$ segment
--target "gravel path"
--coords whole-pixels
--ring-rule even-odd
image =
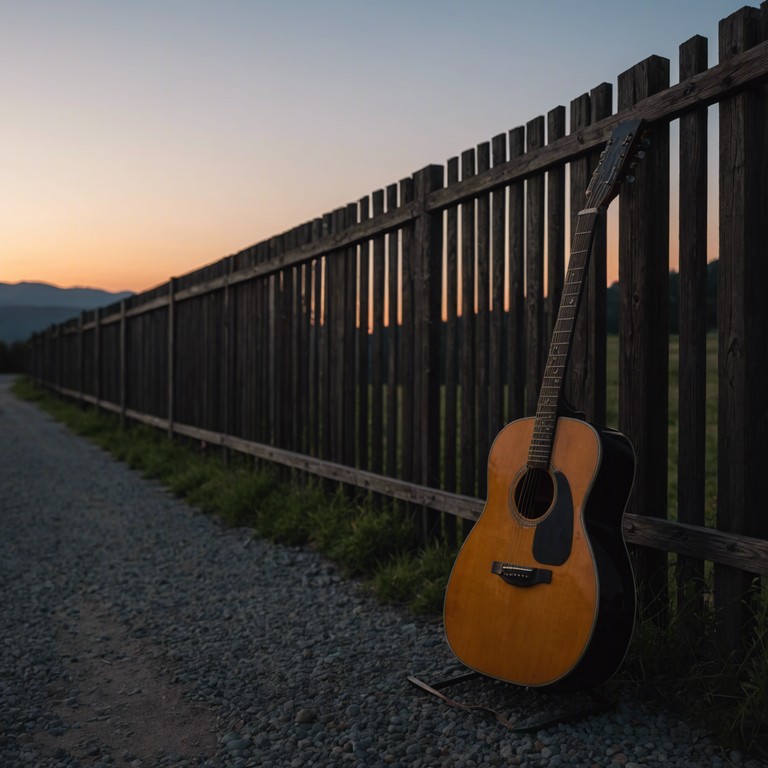
[[[626,700],[604,714],[528,735],[518,735],[481,716],[448,707],[406,683],[408,671],[433,681],[457,666],[443,642],[441,627],[375,603],[358,584],[341,579],[335,568],[314,553],[275,546],[253,538],[248,531],[227,529],[183,504],[9,393],[10,377],[0,377],[0,618],[0,766],[291,766],[627,766],[721,766],[748,763],[737,752],[725,753],[694,727]],[[470,698],[486,696],[508,716],[525,718],[553,705],[553,697],[480,682],[455,692]]]

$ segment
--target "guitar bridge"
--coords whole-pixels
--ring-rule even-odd
[[[494,561],[491,568],[491,573],[498,575],[507,583],[514,586],[523,587],[529,587],[541,583],[551,583],[552,575],[552,570],[546,569],[529,567]]]

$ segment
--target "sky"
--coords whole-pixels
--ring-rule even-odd
[[[430,163],[439,163],[570,101],[604,81],[616,85],[617,75],[653,53],[671,59],[671,83],[677,82],[678,45],[697,33],[709,38],[710,65],[717,63],[717,22],[746,3],[723,0],[646,0],[642,3],[619,0],[386,0],[0,0],[0,91],[3,95],[0,150],[0,282],[28,281],[139,292],[217,260],[396,182]]]

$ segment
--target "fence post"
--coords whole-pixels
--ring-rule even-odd
[[[460,219],[461,245],[461,332],[459,364],[460,407],[461,419],[460,450],[461,462],[460,466],[459,489],[464,495],[474,496],[477,491],[477,462],[476,378],[474,373],[475,349],[475,311],[476,253],[475,246],[476,236],[475,199],[462,201]],[[465,181],[475,175],[476,165],[476,151],[472,148],[461,152],[461,180]]]
[[[566,383],[566,399],[578,410],[584,412],[588,420],[603,425],[606,420],[606,356],[607,352],[606,305],[606,254],[607,248],[606,219],[602,216],[594,240],[580,308],[575,327],[571,358]],[[571,102],[571,133],[577,133],[581,129],[611,114],[613,86],[604,83]],[[598,161],[598,153],[593,153],[572,162],[570,168],[571,190],[571,232],[575,232],[577,213],[586,206],[586,190],[591,176]]]
[[[442,211],[430,212],[427,207],[427,195],[443,186],[444,170],[442,166],[430,165],[415,174],[414,183],[419,212],[415,225],[413,257],[415,270],[414,279],[414,293],[417,298],[415,316],[415,386],[416,404],[414,425],[417,431],[415,451],[420,469],[419,481],[425,486],[438,487],[440,476],[440,336],[441,330],[443,242]],[[435,511],[424,508],[421,517],[421,538],[426,542],[439,533],[440,515]]]
[[[77,332],[77,385],[78,399],[81,405],[83,404],[84,384],[84,340],[83,338],[84,312],[81,312],[78,317]]]
[[[508,237],[509,261],[508,276],[509,310],[507,321],[507,356],[508,390],[506,419],[510,421],[524,416],[525,404],[525,341],[524,328],[525,318],[524,297],[525,255],[524,251],[525,235],[525,181],[518,181],[509,186],[509,216]],[[525,151],[525,128],[521,126],[509,131],[509,159],[513,160],[522,156]]]
[[[167,337],[167,419],[168,425],[167,430],[169,438],[173,438],[175,410],[175,357],[176,335],[175,301],[176,285],[177,278],[173,277],[169,280],[168,287]]]
[[[768,420],[765,403],[768,374],[765,352],[768,334],[764,292],[768,274],[765,257],[766,237],[766,139],[765,132],[766,92],[764,87],[742,92],[720,102],[720,255],[718,279],[718,500],[717,521],[718,529],[753,536],[765,536],[768,530],[765,520],[763,490],[766,464]],[[722,639],[729,650],[740,648],[753,618],[749,597],[755,578],[751,573],[715,564],[715,600]],[[762,38],[760,10],[747,6],[719,23],[719,49],[721,62],[756,45]]]
[[[708,117],[706,106],[680,117],[679,262],[679,367],[678,400],[686,406],[679,408],[678,471],[677,503],[678,521],[695,525],[705,525],[706,372],[707,290],[707,175]],[[692,632],[701,628],[704,615],[704,560],[679,555],[677,572],[678,611]],[[707,39],[696,35],[679,47],[680,82],[707,69]]]
[[[96,406],[99,407],[101,399],[101,320],[102,314],[100,308],[96,308],[94,316],[94,378],[93,382],[94,388],[94,395]]]
[[[526,358],[526,414],[531,415],[535,412],[537,397],[542,378],[543,363],[546,353],[546,347],[544,339],[544,229],[545,207],[545,173],[539,173],[528,178],[526,182],[526,285],[525,308]],[[542,115],[529,122],[526,129],[526,146],[528,153],[544,146],[544,119]]]
[[[647,157],[636,169],[637,183],[621,187],[619,234],[619,280],[620,292],[619,427],[633,442],[636,458],[636,476],[627,511],[664,519],[667,515],[668,397],[669,187],[669,128],[665,125],[654,128]],[[666,622],[668,600],[666,552],[643,547],[636,552],[636,569],[641,604],[662,624]],[[669,61],[654,55],[618,76],[618,112],[628,108],[636,102],[669,86]]]
[[[127,399],[127,332],[126,301],[124,298],[120,303],[119,351],[119,366],[120,376],[119,380],[120,400],[120,422],[121,430],[125,428],[126,421]]]

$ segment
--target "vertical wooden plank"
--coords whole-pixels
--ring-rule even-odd
[[[461,450],[460,493],[472,496],[477,492],[476,484],[477,464],[477,440],[475,378],[475,341],[474,337],[475,311],[475,200],[468,200],[461,204],[461,281],[460,286],[462,311],[461,316],[460,379],[461,397],[461,415],[460,442]],[[475,175],[475,149],[467,149],[461,155],[462,181]]]
[[[344,372],[344,323],[345,319],[344,294],[346,283],[346,255],[343,250],[331,253],[328,257],[329,266],[327,286],[329,293],[330,347],[330,380],[329,399],[332,404],[331,447],[331,459],[339,463],[343,462],[344,417],[345,413],[343,376]],[[340,233],[344,228],[345,208],[333,211],[333,234]]]
[[[369,386],[370,373],[369,358],[369,336],[368,332],[370,263],[370,243],[366,241],[359,246],[360,267],[359,313],[360,317],[357,329],[358,341],[358,428],[358,464],[361,469],[369,469],[369,437],[370,409]],[[370,219],[370,199],[366,196],[359,201],[360,220],[364,221]]]
[[[291,437],[292,432],[291,425],[295,411],[295,402],[292,398],[291,386],[292,376],[292,352],[295,332],[292,306],[294,275],[290,266],[279,273],[279,325],[275,330],[275,351],[279,376],[275,392],[276,402],[276,418],[280,433],[277,444],[292,450]],[[295,230],[290,230],[284,234],[281,240],[282,248],[280,254],[290,252],[295,246]]]
[[[398,275],[399,249],[399,234],[394,232],[388,235],[387,290],[387,384],[386,418],[387,473],[392,477],[397,477],[398,405],[398,341],[399,279]],[[398,207],[398,192],[396,183],[387,186],[386,199],[387,210],[392,211]]]
[[[565,399],[574,408],[583,412],[587,398],[587,382],[590,351],[586,329],[585,314],[589,299],[587,295],[590,283],[586,280],[583,287],[584,292],[579,315],[576,320],[571,347],[571,354],[565,384]],[[570,231],[575,234],[578,213],[587,206],[586,191],[593,170],[591,156],[585,155],[570,162]],[[589,93],[585,93],[570,102],[570,132],[575,135],[591,123],[591,99]]]
[[[526,184],[526,296],[525,300],[526,314],[526,363],[527,367],[526,384],[526,413],[534,414],[541,380],[546,343],[544,337],[544,195],[545,183],[544,174],[537,174],[528,178]],[[527,152],[532,151],[544,146],[544,117],[539,117],[527,123]]]
[[[343,251],[345,278],[342,288],[343,292],[344,330],[343,335],[342,406],[344,411],[343,460],[349,466],[355,466],[356,448],[356,378],[355,373],[356,333],[358,290],[357,246],[350,246]],[[351,203],[346,206],[346,211],[344,227],[349,227],[357,222],[358,208],[357,203]]]
[[[298,452],[302,452],[302,433],[305,422],[303,418],[304,401],[301,395],[301,384],[302,372],[306,359],[303,355],[302,279],[303,265],[298,265],[291,268],[293,284],[292,294],[290,298],[293,329],[291,349],[290,389],[292,406],[291,411],[291,450]],[[304,225],[298,225],[295,231],[294,248],[300,247],[306,243]]]
[[[491,311],[489,335],[490,352],[489,371],[490,380],[489,399],[489,413],[490,433],[492,437],[504,426],[503,406],[504,390],[502,334],[504,318],[504,286],[506,255],[505,239],[506,189],[493,191],[491,216],[492,266],[491,291]],[[492,139],[492,166],[496,167],[506,162],[506,136],[503,132]]]
[[[232,314],[234,310],[233,293],[229,280],[232,272],[232,257],[225,257],[223,266],[224,276],[224,284],[222,292],[222,309],[223,331],[222,345],[217,363],[220,367],[222,380],[221,385],[222,407],[221,432],[227,435],[232,434],[233,411],[235,404],[232,389],[234,382],[234,350],[235,346],[234,331],[234,324]],[[225,459],[229,460],[229,452],[226,448],[224,452]]]
[[[588,420],[600,424],[605,422],[606,331],[605,304],[607,272],[606,267],[607,238],[606,233],[606,216],[601,216],[594,239],[588,272],[584,280],[581,306],[575,327],[570,364],[566,385],[566,399],[577,410],[583,412]],[[612,114],[612,86],[604,83],[571,103],[571,133],[577,132],[586,126]],[[571,231],[575,231],[577,213],[588,205],[585,194],[591,176],[599,160],[599,153],[595,152],[571,163]]]
[[[83,335],[84,311],[78,315],[77,324],[77,332],[76,353],[77,357],[76,368],[76,389],[81,401],[84,390],[84,340]]]
[[[374,472],[381,473],[383,469],[383,418],[384,414],[383,391],[383,343],[384,321],[385,269],[385,235],[378,235],[373,242],[372,297],[372,333],[370,337],[372,361],[372,384],[371,443],[371,467]],[[384,213],[384,190],[376,190],[372,195],[374,219]],[[366,317],[364,326],[367,334],[369,318]]]
[[[256,288],[257,351],[256,355],[257,365],[255,373],[257,380],[257,412],[256,427],[257,441],[266,443],[270,442],[269,423],[269,391],[270,364],[269,357],[269,306],[271,277],[259,279]],[[264,263],[269,257],[269,244],[267,240],[257,245],[256,263]]]
[[[669,172],[669,128],[658,124],[653,131],[653,149],[636,170],[637,183],[622,186],[619,214],[620,357],[619,427],[633,442],[636,458],[636,476],[627,510],[633,513],[665,518],[667,514],[668,396]],[[662,624],[667,619],[667,554],[657,550],[643,549],[637,552],[636,570],[642,606]],[[619,112],[637,102],[669,86],[669,60],[654,56],[636,65],[619,76]]]
[[[320,364],[320,372],[321,420],[322,424],[321,435],[322,457],[330,459],[334,456],[332,450],[333,415],[332,365],[333,361],[332,348],[333,311],[331,290],[334,283],[335,262],[331,254],[322,257],[321,284],[321,305],[323,321],[321,327]],[[323,218],[323,234],[326,236],[333,233],[336,214],[328,213]]]
[[[172,277],[168,284],[167,338],[167,404],[168,436],[173,437],[175,416],[175,377],[176,333],[176,298],[175,300],[177,278]]]
[[[101,344],[102,335],[101,331],[102,321],[102,312],[100,308],[96,308],[94,315],[94,384],[94,396],[98,407],[102,398],[102,374],[101,367],[102,363]],[[38,338],[33,336],[33,342],[37,347]]]
[[[766,159],[766,89],[753,89],[720,101],[720,258],[718,276],[718,529],[764,538],[768,532],[761,493],[768,459],[768,419],[764,402],[768,384],[768,367],[765,352],[768,341],[765,288],[768,283],[766,220]],[[740,649],[753,619],[750,595],[755,578],[752,574],[715,564],[715,598],[722,638],[728,649]],[[762,41],[762,21],[759,9],[746,7],[719,22],[719,58],[722,63]]]
[[[446,210],[446,327],[445,394],[444,483],[447,490],[453,491],[457,490],[457,432],[458,428],[457,415],[457,379],[458,373],[457,362],[458,354],[457,321],[458,283],[458,205],[453,205]],[[459,159],[454,157],[447,162],[447,182],[449,186],[459,182]],[[455,537],[455,520],[448,535]]]
[[[486,468],[491,439],[489,417],[489,363],[490,253],[491,240],[490,235],[490,193],[478,195],[477,202],[477,306],[475,322],[475,331],[477,383],[477,432],[478,452],[477,493],[480,498],[485,498],[487,494],[487,475]],[[490,143],[485,142],[477,146],[477,172],[482,173],[490,169]]]
[[[509,304],[508,329],[508,355],[507,359],[508,379],[507,420],[511,421],[524,415],[525,407],[525,377],[526,365],[524,328],[525,324],[524,296],[525,262],[525,187],[522,181],[511,184],[509,188],[509,224],[508,228],[509,246],[508,284]],[[521,126],[509,131],[509,152],[510,160],[520,157],[525,152],[525,128]]]
[[[311,414],[310,404],[312,399],[310,393],[312,362],[311,327],[311,284],[312,262],[306,262],[301,265],[300,271],[300,335],[298,367],[300,372],[299,379],[300,438],[299,449],[302,453],[310,454]],[[311,243],[313,239],[313,227],[312,222],[306,222],[302,228],[302,243]]]
[[[417,412],[421,474],[420,481],[425,486],[440,487],[440,341],[441,333],[443,237],[442,211],[430,212],[427,208],[427,196],[444,185],[443,166],[429,165],[416,174],[414,180],[416,199],[419,204],[419,215],[416,221],[414,250],[415,278],[415,294],[418,298],[415,318],[418,329],[419,346],[416,350],[418,396],[419,408]],[[421,536],[424,543],[432,540],[439,534],[440,516],[435,510],[423,509],[422,514]]]
[[[322,375],[321,354],[322,290],[322,272],[324,260],[320,257],[312,260],[311,271],[311,299],[312,303],[311,320],[311,343],[310,366],[311,376],[310,380],[311,414],[310,451],[313,456],[320,456],[321,416],[320,383]],[[312,242],[319,240],[322,236],[322,219],[318,218],[312,222]]]
[[[561,164],[547,172],[547,252],[546,256],[547,268],[547,282],[545,338],[547,345],[551,337],[560,303],[564,279],[565,267],[565,165]],[[565,136],[565,107],[559,106],[550,111],[547,116],[547,144]]]
[[[414,300],[413,225],[409,224],[402,229],[402,325],[401,364],[403,393],[401,427],[403,456],[402,461],[402,478],[406,480],[414,480],[414,418],[415,414],[414,401]],[[410,203],[414,198],[413,179],[407,178],[400,182],[401,204]]]
[[[606,298],[607,284],[607,217],[603,214],[600,219],[600,225],[595,235],[586,283],[586,294],[581,301],[586,315],[586,334],[588,339],[587,396],[583,403],[587,418],[598,424],[605,424],[606,418],[607,334]],[[604,83],[591,90],[591,119],[593,123],[609,116],[613,110],[613,89],[611,84]],[[591,168],[595,168],[599,161],[599,151],[592,154]]]
[[[677,512],[679,522],[704,526],[705,496],[706,391],[707,272],[707,196],[708,112],[706,106],[680,117],[679,170],[679,371],[679,407]],[[702,620],[704,615],[704,565],[702,560],[681,555],[677,562],[678,611]],[[679,47],[679,69],[681,82],[707,69],[708,47],[706,38],[696,35]]]
[[[128,390],[127,383],[128,368],[127,365],[127,334],[126,299],[122,299],[120,303],[119,349],[119,393],[120,415],[120,424],[121,428],[125,428],[126,422],[126,414]]]

